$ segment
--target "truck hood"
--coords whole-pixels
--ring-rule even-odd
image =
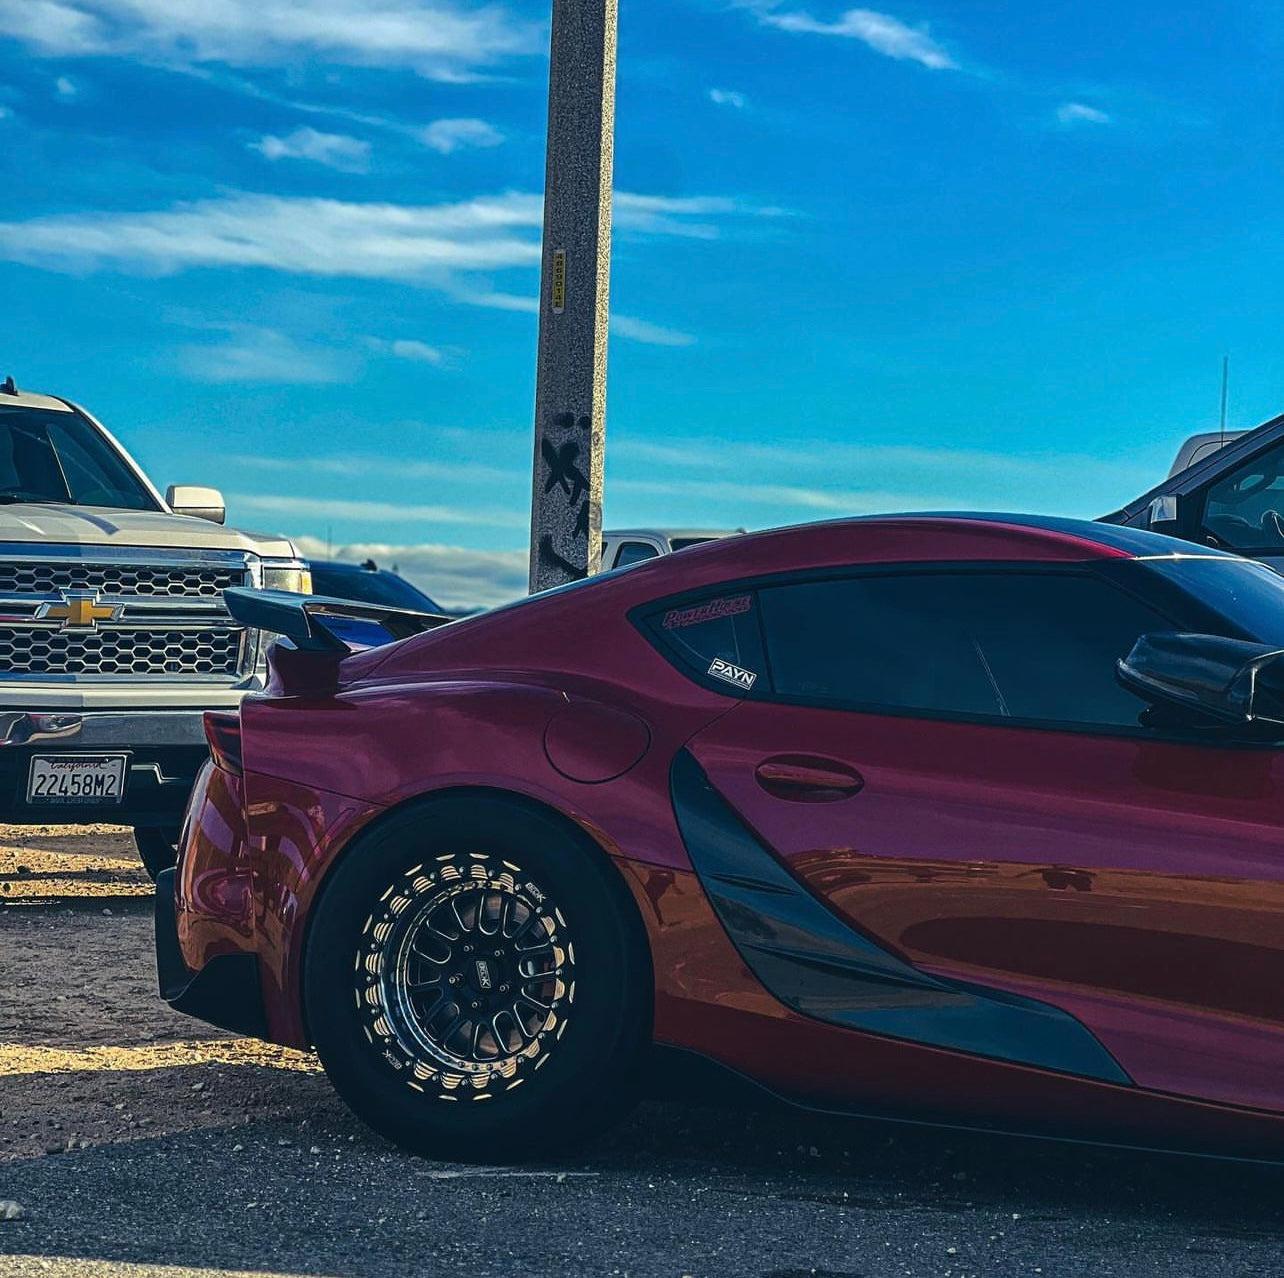
[[[111,547],[137,547],[241,551],[269,557],[294,557],[297,552],[289,539],[276,535],[246,533],[194,517],[161,512],[45,503],[0,504],[0,543],[45,543]]]

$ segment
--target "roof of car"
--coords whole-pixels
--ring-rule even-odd
[[[1144,530],[1079,519],[1021,513],[971,512],[927,512],[868,516],[796,525],[694,547],[684,557],[684,562],[743,561],[760,558],[845,558],[857,562],[1006,558],[1067,561],[1091,559],[1225,553],[1202,546],[1195,552],[1189,543]]]
[[[16,394],[0,392],[0,407],[20,407],[41,409],[64,412],[73,412],[72,408],[66,402],[53,397],[33,392],[25,391],[19,388]]]
[[[502,606],[496,613],[560,597],[589,598],[598,589],[621,593],[628,605],[707,589],[725,582],[744,581],[798,571],[825,570],[857,565],[981,562],[1080,563],[1097,560],[1204,556],[1234,558],[1220,551],[1138,529],[1084,520],[1026,514],[946,512],[865,516],[784,527],[696,545],[675,556],[661,556]]]
[[[1147,531],[1090,521],[1021,514],[959,512],[867,516],[787,527],[716,540],[519,599],[412,641],[406,660],[413,667],[420,644],[459,650],[454,655],[465,665],[482,652],[487,662],[528,661],[532,634],[539,636],[540,651],[554,653],[545,659],[579,669],[583,636],[606,624],[602,619],[687,599],[698,599],[708,592],[769,580],[784,574],[833,571],[860,565],[947,565],[967,562],[1053,565],[1142,558],[1201,557],[1238,558]],[[402,659],[394,645],[385,655],[351,658],[357,668],[394,673]],[[486,645],[474,650],[474,639]]]
[[[363,563],[354,563],[346,561],[308,557],[308,565],[313,568],[345,570],[354,572],[373,573],[391,571],[377,567],[368,567]]]

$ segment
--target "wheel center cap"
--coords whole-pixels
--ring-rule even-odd
[[[479,993],[490,993],[499,982],[495,965],[490,961],[484,958],[478,958],[473,961],[473,982]]]

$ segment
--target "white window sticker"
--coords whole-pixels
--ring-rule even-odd
[[[715,658],[709,668],[708,673],[747,691],[752,689],[757,677],[756,673],[739,667],[720,658]]]

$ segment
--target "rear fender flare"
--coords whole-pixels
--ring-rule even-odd
[[[312,1042],[303,999],[303,975],[312,924],[323,896],[334,877],[334,870],[349,856],[358,854],[365,841],[376,837],[395,820],[401,820],[411,813],[430,815],[434,807],[458,801],[491,804],[502,803],[524,811],[531,819],[549,822],[561,827],[574,843],[609,869],[608,877],[627,904],[626,915],[633,921],[633,948],[647,965],[646,987],[654,991],[654,970],[651,944],[647,928],[630,885],[616,858],[605,849],[600,833],[556,807],[519,792],[490,787],[449,786],[412,797],[388,809],[360,828],[332,859],[318,883],[308,906],[307,919],[292,966],[291,985],[307,1040]],[[648,1007],[648,1032],[650,1036],[653,1007]]]

